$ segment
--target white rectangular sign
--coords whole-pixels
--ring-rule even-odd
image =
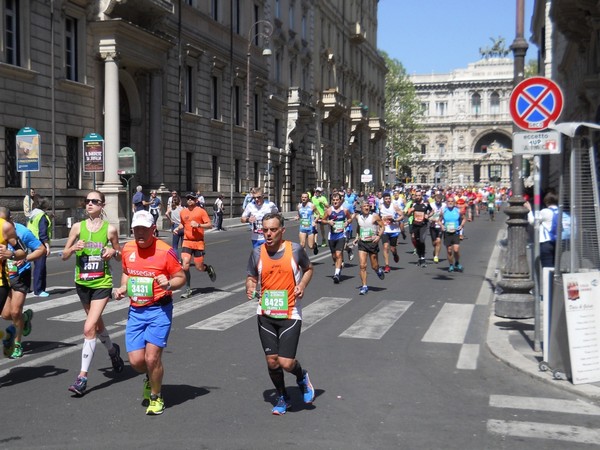
[[[517,132],[513,133],[513,154],[522,155],[539,155],[560,154],[562,150],[561,136],[560,132],[553,130],[546,130],[548,131],[536,132]]]
[[[600,271],[580,273],[563,274],[565,313],[566,317],[573,384],[592,383],[600,381],[600,306],[597,301],[600,297]]]
[[[373,178],[373,175],[371,174],[361,174],[361,182],[363,183],[367,183],[372,182]]]

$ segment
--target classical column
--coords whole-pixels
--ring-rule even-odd
[[[119,204],[119,194],[124,192],[121,182],[117,173],[118,167],[118,157],[120,142],[119,88],[119,81],[116,43],[115,39],[102,39],[99,44],[100,55],[104,62],[105,77],[104,82],[104,128],[105,150],[105,164],[104,181],[98,188],[106,196],[106,204],[105,209],[109,221],[121,231],[119,224],[125,222],[125,206]]]
[[[165,190],[164,181],[164,149],[162,135],[162,89],[163,77],[161,71],[152,71],[150,75],[151,79],[150,111],[149,150],[149,160],[150,178],[153,189]]]

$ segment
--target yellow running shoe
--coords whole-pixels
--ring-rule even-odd
[[[146,411],[146,415],[159,415],[163,413],[165,408],[163,398],[155,395],[151,395],[150,402],[150,403]]]

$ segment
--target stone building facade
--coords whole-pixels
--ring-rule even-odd
[[[400,169],[400,179],[405,176],[422,185],[464,186],[471,185],[509,185],[511,176],[512,140],[512,121],[509,110],[509,100],[512,89],[514,68],[512,58],[489,56],[468,65],[467,69],[458,69],[446,74],[413,75],[409,77],[414,84],[423,112],[421,137],[417,143],[417,151],[410,166]]]
[[[59,234],[87,190],[96,187],[106,195],[109,220],[126,230],[129,195],[125,178],[119,175],[119,152],[126,146],[136,152],[137,172],[129,182],[129,191],[137,185],[162,192],[200,190],[210,203],[219,191],[225,194],[227,213],[239,215],[244,192],[258,185],[285,211],[292,209],[303,191],[322,186],[359,185],[362,169],[370,168],[378,184],[384,175],[384,91],[385,63],[376,51],[377,1],[257,0],[252,1],[226,0],[58,0],[0,1],[2,44],[0,55],[0,135],[2,202],[17,211],[28,184],[52,200]],[[15,138],[23,127],[31,127],[40,134],[40,171],[21,172]],[[85,172],[82,139],[92,132],[102,136],[104,143],[104,171]]]

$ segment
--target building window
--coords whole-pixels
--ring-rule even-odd
[[[211,16],[213,20],[218,21],[219,21],[219,0],[211,0]]]
[[[275,80],[279,83],[281,82],[282,62],[282,57],[281,52],[277,51],[275,57]]]
[[[281,4],[280,0],[275,0],[275,18],[280,19],[281,19]]]
[[[445,153],[445,144],[441,143],[438,146],[439,157],[441,158],[444,157]]]
[[[78,23],[77,19],[70,17],[66,17],[65,22],[65,57],[66,79],[73,81],[78,81],[78,45],[77,29]]]
[[[487,153],[487,145],[482,145],[478,147],[477,146],[474,150],[474,153]]]
[[[240,87],[236,85],[235,87],[234,85],[234,106],[233,104],[234,109],[233,113],[234,117],[234,121],[235,125],[240,126],[241,124],[241,94]]]
[[[20,0],[5,0],[5,9],[4,13],[5,17],[4,21],[5,29],[5,62],[17,66],[21,65],[21,56],[20,45],[21,39],[20,16]]]
[[[421,108],[421,112],[424,116],[428,116],[429,114],[429,103],[425,102],[422,102],[420,106]]]
[[[500,182],[502,178],[502,166],[497,164],[492,164],[494,165],[489,165],[489,180],[495,182]]]
[[[259,168],[259,164],[258,162],[254,162],[254,186],[259,186],[259,177],[260,173]],[[249,186],[248,188],[250,188]]]
[[[233,29],[235,33],[239,35],[241,31],[241,27],[240,6],[240,0],[234,0],[233,3],[233,9],[234,7],[233,16]]]
[[[307,19],[306,14],[303,14],[301,21],[301,38],[306,41],[307,39]]]
[[[186,64],[184,75],[184,111],[190,113],[194,112],[194,106],[193,101],[194,97],[193,92],[193,67]]]
[[[426,155],[427,151],[427,145],[425,144],[421,144],[421,153],[422,155]]]
[[[291,87],[296,86],[295,81],[295,68],[296,66],[295,61],[291,60],[289,64],[289,86]]]
[[[237,192],[241,192],[241,176],[240,161],[239,159],[235,159],[234,177],[234,191]]]
[[[277,149],[281,147],[280,132],[280,121],[278,118],[274,119],[274,145]]]
[[[481,114],[481,97],[479,93],[474,93],[471,97],[471,111],[473,115],[477,116]]]
[[[261,124],[262,120],[261,101],[261,97],[260,95],[255,93],[254,96],[254,130],[261,130],[262,128]]]
[[[193,161],[193,152],[185,152],[185,178],[184,182],[186,187],[184,191],[190,191],[195,190],[193,186],[193,174],[194,170]]]
[[[436,102],[436,115],[439,116],[445,116],[447,113],[447,102],[445,101],[441,102]]]
[[[66,147],[66,185],[67,189],[77,189],[79,186],[79,153],[80,149],[78,137],[67,136]]]
[[[12,128],[5,128],[4,144],[5,148],[5,187],[20,187],[19,178],[17,167],[16,136],[19,130]]]
[[[294,24],[295,20],[294,9],[294,2],[290,2],[289,6],[289,10],[288,25],[290,30],[294,30],[295,29]]]
[[[500,97],[498,93],[497,92],[493,92],[490,97],[490,113],[494,115],[500,114]]]
[[[219,81],[217,76],[211,76],[211,98],[212,118],[218,121],[220,117],[219,98]]]
[[[218,192],[219,188],[219,174],[218,157],[216,156],[212,156],[212,189],[214,192]]]

